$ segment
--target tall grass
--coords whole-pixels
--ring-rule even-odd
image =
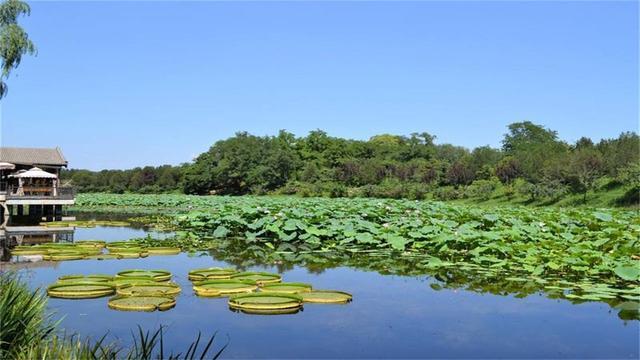
[[[34,344],[42,342],[48,338],[55,329],[56,324],[51,321],[51,316],[45,314],[46,298],[38,291],[31,292],[24,283],[20,282],[15,273],[3,273],[0,279],[0,358],[4,359],[14,355],[18,351]]]
[[[164,345],[164,330],[162,326],[153,332],[145,331],[139,326],[136,333],[132,333],[132,347],[123,348],[112,342],[106,342],[106,335],[96,341],[84,339],[77,335],[70,336],[57,334],[58,322],[53,322],[51,314],[46,313],[47,298],[40,290],[32,291],[18,277],[14,272],[0,274],[0,359],[32,360],[87,359],[105,360],[118,359],[140,359],[144,360],[159,359],[218,359],[228,344],[223,345],[215,354],[213,350],[216,333],[201,343],[202,338],[200,332],[184,353],[166,353]]]

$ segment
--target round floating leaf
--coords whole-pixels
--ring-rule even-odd
[[[74,252],[66,251],[64,252],[57,252],[50,254],[43,255],[43,260],[53,261],[57,261],[78,260],[83,259],[86,255],[85,253],[79,252]]]
[[[240,312],[245,314],[254,315],[280,315],[295,314],[299,312],[303,307],[299,307],[287,309],[267,310],[255,309],[241,309],[230,307],[228,308],[233,312]]]
[[[83,241],[79,241],[75,243],[77,247],[84,248],[96,248],[100,249],[104,248],[106,243],[104,241],[98,240],[85,240]]]
[[[94,225],[103,226],[109,226],[120,227],[127,226],[131,225],[127,222],[123,221],[94,221],[93,223]]]
[[[301,296],[293,294],[259,293],[251,293],[249,294],[242,294],[233,296],[229,299],[228,303],[231,308],[250,310],[271,310],[294,309],[299,309],[302,305],[303,301]]]
[[[70,282],[68,283],[57,283],[48,287],[47,294],[52,297],[61,298],[77,299],[88,298],[95,298],[110,295],[115,292],[115,286],[102,282]]]
[[[84,257],[84,259],[91,260],[103,260],[120,259],[121,257],[116,254],[97,254],[95,255],[89,255]]]
[[[74,225],[70,223],[60,222],[49,222],[47,223],[43,223],[44,226],[49,227],[67,227],[74,226]]]
[[[113,309],[127,311],[153,311],[157,310],[164,311],[174,307],[176,304],[175,298],[170,296],[156,295],[125,296],[118,295],[109,299],[108,306]]]
[[[174,296],[180,293],[181,289],[177,284],[168,282],[164,283],[160,282],[153,282],[155,283],[133,284],[128,284],[121,286],[116,289],[116,294],[124,296],[160,295],[169,296]]]
[[[134,269],[132,270],[125,270],[117,273],[117,277],[121,277],[125,278],[129,277],[138,278],[147,278],[151,279],[155,281],[166,281],[170,280],[172,275],[170,272],[162,270],[148,270]]]
[[[58,283],[76,283],[97,282],[103,282],[107,283],[113,280],[113,276],[100,274],[82,275],[78,275],[75,274],[71,275],[60,276],[58,279]]]
[[[149,256],[149,252],[145,249],[139,248],[109,248],[110,253],[119,257],[123,259],[130,259]]]
[[[256,283],[248,280],[206,280],[195,284],[193,288],[197,296],[211,297],[222,296],[232,294],[251,292],[257,289]]]
[[[625,280],[631,281],[635,281],[640,280],[640,266],[633,266],[629,265],[625,266],[626,265],[622,265],[615,268],[614,271],[616,275]]]
[[[140,284],[161,284],[165,282],[161,282],[155,281],[148,277],[116,277],[109,283],[112,285],[118,287]]]
[[[312,290],[312,286],[311,284],[295,282],[289,282],[287,283],[277,283],[265,284],[261,287],[261,291],[265,292],[278,293],[286,293],[293,294],[305,292],[308,292]]]
[[[105,247],[108,249],[119,248],[140,248],[142,247],[138,244],[133,242],[127,241],[116,241],[118,242],[114,242],[106,243]]]
[[[189,280],[196,281],[210,280],[219,279],[229,279],[233,275],[237,273],[237,271],[233,269],[227,268],[222,268],[214,267],[212,268],[196,269],[189,272],[188,276]]]
[[[254,281],[260,286],[264,284],[281,282],[282,279],[280,275],[271,273],[261,272],[241,272],[243,273],[238,273],[231,276],[231,279],[238,280],[245,280]]]
[[[34,246],[31,246],[27,247],[19,248],[17,247],[12,250],[11,249],[11,254],[15,256],[28,255],[44,255],[48,253],[48,249]]]
[[[352,295],[348,293],[339,291],[331,290],[311,290],[313,291],[302,293],[300,295],[304,302],[315,303],[346,303],[352,301]]]
[[[175,255],[180,253],[181,249],[177,247],[149,247],[151,248],[146,248],[146,252],[147,251],[149,255]]]

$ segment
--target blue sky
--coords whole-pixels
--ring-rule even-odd
[[[498,146],[509,122],[529,120],[556,130],[564,140],[573,141],[583,135],[597,139],[617,136],[621,131],[638,130],[638,2],[264,2],[32,2],[32,15],[22,22],[39,48],[37,57],[26,58],[9,80],[9,95],[2,100],[1,141],[3,146],[62,146],[72,168],[126,168],[144,165],[176,164],[188,161],[217,141],[244,130],[260,135],[273,134],[284,128],[300,136],[318,127],[335,136],[362,139],[381,133],[407,134],[422,130],[437,135],[437,141],[472,147],[488,144]]]

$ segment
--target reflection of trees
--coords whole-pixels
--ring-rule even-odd
[[[427,276],[433,280],[429,282],[431,288],[437,291],[444,289],[456,289],[496,295],[523,298],[539,292],[552,299],[564,299],[564,292],[561,286],[548,288],[544,287],[555,284],[563,279],[547,278],[543,280],[529,275],[490,270],[479,265],[469,264],[461,266],[433,267],[426,256],[395,256],[391,253],[379,253],[369,254],[338,252],[314,252],[301,246],[294,251],[280,252],[253,245],[247,247],[246,241],[230,241],[215,242],[208,253],[217,260],[223,260],[243,270],[253,266],[276,266],[279,272],[291,269],[295,266],[305,267],[310,273],[319,274],[328,269],[345,266],[368,271],[374,271],[384,275],[417,276]],[[622,310],[617,314],[622,320],[638,319],[638,311]],[[605,301],[612,307],[618,306],[622,301],[616,299]],[[584,301],[572,299],[572,303],[576,304]]]

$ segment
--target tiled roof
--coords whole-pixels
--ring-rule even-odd
[[[39,165],[62,166],[67,166],[67,161],[59,148],[24,148],[4,147],[0,147],[0,161],[23,165]]]

